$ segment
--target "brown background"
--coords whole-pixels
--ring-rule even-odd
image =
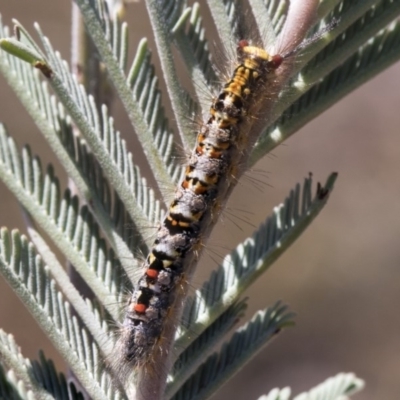
[[[395,65],[355,92],[308,125],[256,166],[257,170],[249,173],[262,181],[262,189],[258,190],[250,179],[243,178],[228,206],[238,218],[246,217],[243,208],[251,210],[250,220],[254,226],[243,224],[236,217],[226,214],[211,241],[211,245],[203,263],[204,267],[193,286],[198,287],[202,279],[230,247],[246,237],[273,208],[282,201],[292,187],[312,170],[316,180],[324,181],[331,171],[340,172],[337,184],[326,208],[307,231],[251,290],[249,317],[258,309],[282,299],[297,312],[296,327],[287,331],[265,349],[216,395],[214,399],[254,399],[276,386],[291,386],[295,393],[309,388],[340,371],[353,371],[368,382],[366,388],[356,399],[398,399],[400,390],[399,368],[400,364],[400,203],[399,169],[400,165],[400,65]],[[57,49],[69,60],[70,26],[70,5],[68,1],[40,0],[0,0],[3,23],[10,25],[12,16],[31,29],[33,21],[38,21]],[[4,282],[0,280],[0,327],[14,334],[26,357],[36,357],[38,347],[42,348],[62,366],[61,361],[32,319]],[[0,76],[0,120],[5,122],[19,146],[31,142],[33,152],[42,155],[43,165],[54,161],[40,134],[11,91]],[[0,226],[23,228],[16,202],[7,189],[1,186]],[[131,36],[132,50],[140,35],[149,34],[143,3],[130,5]],[[132,131],[120,106],[113,110],[118,127],[129,141]]]

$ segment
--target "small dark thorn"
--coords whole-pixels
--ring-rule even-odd
[[[317,198],[320,200],[324,200],[322,199],[326,198],[330,191],[328,189],[324,189],[318,181],[317,188]]]
[[[40,70],[46,78],[51,79],[53,72],[52,70],[45,62],[41,61],[37,61],[36,63],[35,61],[34,67]]]
[[[19,26],[15,25],[13,31],[14,29],[14,34],[17,40],[20,41],[21,39],[21,34]]]

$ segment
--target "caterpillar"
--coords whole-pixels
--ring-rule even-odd
[[[187,164],[184,177],[177,188],[167,214],[158,229],[154,243],[143,265],[143,273],[139,279],[128,302],[118,344],[122,362],[132,370],[146,365],[151,357],[155,346],[159,345],[169,309],[174,305],[176,288],[185,276],[185,266],[197,256],[201,242],[201,236],[218,214],[218,198],[226,188],[229,177],[235,176],[235,167],[239,156],[246,144],[242,126],[251,116],[252,107],[257,103],[260,95],[260,88],[265,88],[272,72],[280,66],[284,59],[280,54],[272,56],[263,49],[249,44],[246,40],[241,40],[237,47],[238,63],[231,76],[211,104],[209,115],[199,130],[194,148]]]

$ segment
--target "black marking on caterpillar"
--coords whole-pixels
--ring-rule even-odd
[[[144,273],[139,279],[128,302],[119,340],[117,346],[123,363],[122,370],[126,375],[136,369],[147,365],[151,359],[155,346],[160,344],[168,312],[174,304],[177,286],[184,277],[184,262],[189,253],[196,253],[201,243],[201,234],[219,212],[218,197],[228,175],[233,177],[238,157],[246,143],[240,125],[249,117],[251,108],[261,95],[261,89],[265,89],[271,75],[283,62],[284,57],[280,55],[271,56],[264,49],[251,45],[243,39],[237,46],[238,63],[231,76],[212,103],[208,117],[198,133],[195,147],[187,164],[184,178],[178,186],[166,217],[159,227],[153,246],[143,265]]]

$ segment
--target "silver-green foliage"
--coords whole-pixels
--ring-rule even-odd
[[[364,385],[363,381],[358,378],[353,374],[349,373],[341,373],[329,379],[307,392],[300,394],[293,398],[293,400],[332,400],[347,399],[351,395],[362,389]],[[290,400],[290,396],[291,392],[289,388],[282,389],[272,389],[269,394],[261,396],[258,400]]]
[[[23,235],[2,229],[0,241],[0,269],[3,276],[19,296],[66,361],[86,393],[93,399],[130,398],[131,388],[116,385],[105,365],[113,356],[114,331],[120,320],[119,309],[125,292],[134,284],[136,263],[134,255],[139,249],[145,254],[150,244],[145,228],[161,220],[162,208],[182,173],[176,159],[180,151],[162,107],[160,90],[146,39],[141,40],[130,68],[126,69],[128,25],[107,10],[105,2],[100,0],[76,0],[86,25],[146,155],[158,188],[149,188],[105,106],[99,106],[71,74],[66,64],[37,26],[42,49],[18,22],[19,39],[12,38],[7,27],[0,25],[1,47],[0,70],[41,131],[79,192],[80,199],[68,190],[61,191],[52,166],[44,174],[38,157],[33,157],[28,146],[19,151],[4,127],[0,128],[0,177],[24,207],[31,242]],[[294,188],[288,197],[254,233],[228,255],[206,283],[186,303],[181,323],[176,333],[174,365],[171,370],[165,397],[177,399],[204,399],[209,397],[266,343],[282,329],[291,324],[293,315],[280,302],[256,313],[252,320],[242,326],[220,350],[215,350],[243,314],[246,304],[242,294],[301,234],[326,203],[337,176],[333,174],[313,195],[311,178]],[[316,30],[335,18],[337,22],[328,33],[306,44],[299,55],[289,87],[282,92],[260,131],[260,137],[250,157],[250,166],[306,123],[353,89],[400,58],[400,25],[393,21],[400,13],[400,3],[395,0],[320,0]],[[204,88],[211,89],[218,77],[209,48],[200,5],[186,6],[184,1],[163,1],[161,13],[158,1],[152,0],[147,5],[168,92],[182,145],[188,150],[194,141],[192,126],[182,116],[199,114],[203,106],[208,107],[203,98]],[[0,332],[0,397],[15,399],[81,399],[82,395],[73,383],[67,384],[65,379],[41,353],[39,362],[26,360],[21,354],[12,337]],[[207,0],[218,34],[228,52],[242,21],[242,2]],[[261,33],[266,25],[269,41],[280,34],[285,24],[289,1],[249,0],[248,4]],[[295,399],[338,399],[362,388],[362,382],[350,374],[341,374]],[[93,302],[83,297],[70,281],[53,251],[54,245],[72,264],[95,295]],[[179,53],[194,86],[195,99],[182,85],[176,73],[171,43]],[[274,389],[262,399],[288,399],[291,391]],[[54,243],[45,243],[36,226]],[[165,197],[158,201],[155,194],[160,188]],[[51,77],[43,81],[40,70]],[[127,226],[134,227],[135,235],[127,230]],[[49,84],[56,95],[50,95]],[[73,134],[78,128],[81,136]]]

